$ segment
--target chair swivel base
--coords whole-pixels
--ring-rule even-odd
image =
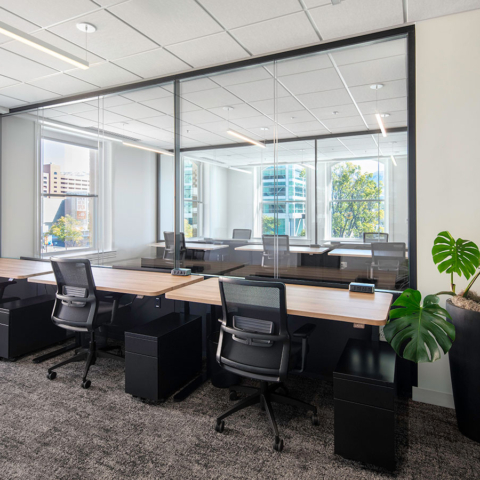
[[[57,376],[56,369],[67,364],[80,362],[86,360],[85,368],[81,386],[85,389],[88,389],[91,385],[91,381],[86,378],[91,365],[95,365],[97,358],[107,358],[117,360],[124,360],[122,354],[122,350],[120,346],[110,346],[97,350],[94,344],[93,347],[82,349],[77,349],[73,356],[59,363],[48,369],[47,378],[50,380],[54,380]],[[120,355],[109,353],[112,350],[119,350]]]
[[[313,425],[319,425],[319,420],[316,406],[307,403],[287,396],[288,392],[287,388],[281,383],[268,384],[267,382],[261,382],[260,388],[238,385],[230,388],[230,399],[234,400],[238,399],[237,392],[249,394],[249,396],[239,401],[231,408],[218,417],[216,421],[215,430],[221,434],[224,430],[225,424],[224,419],[237,412],[252,405],[260,404],[261,409],[266,411],[269,422],[274,434],[274,443],[273,448],[277,451],[282,451],[284,444],[283,439],[280,438],[278,429],[272,406],[272,402],[295,407],[312,412],[311,420]],[[282,388],[287,395],[284,395],[276,392]]]

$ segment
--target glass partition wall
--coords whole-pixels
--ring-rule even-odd
[[[96,265],[169,271],[173,266],[187,268],[198,274],[319,283],[342,287],[353,281],[373,283],[381,289],[400,290],[409,286],[409,231],[408,78],[407,37],[399,35],[383,39],[231,69],[210,69],[207,74],[182,78],[166,83],[60,105],[46,107],[21,115],[23,120],[33,122],[36,139],[36,228],[33,256],[47,258],[53,255],[86,256]]]

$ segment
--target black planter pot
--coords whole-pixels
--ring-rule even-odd
[[[450,314],[456,330],[456,338],[449,353],[449,358],[452,384],[458,427],[462,434],[475,441],[480,442],[480,313],[467,310],[457,307],[449,299],[446,303],[446,309]]]

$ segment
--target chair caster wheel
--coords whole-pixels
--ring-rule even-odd
[[[312,425],[317,426],[321,425],[320,424],[319,418],[317,413],[314,413],[311,418]]]
[[[224,421],[219,421],[221,422],[217,422],[215,426],[215,430],[219,433],[222,433],[224,431],[225,423]]]
[[[52,371],[47,374],[47,378],[50,380],[54,380],[57,376],[56,372]]]
[[[280,452],[283,450],[284,444],[283,439],[281,439],[278,437],[276,437],[274,443],[274,447],[273,445],[274,450]]]
[[[83,381],[81,386],[82,386],[83,389],[87,389],[90,388],[91,384],[91,381],[90,380],[87,380]]]
[[[235,401],[239,399],[239,397],[236,391],[230,391],[229,398],[231,401]]]

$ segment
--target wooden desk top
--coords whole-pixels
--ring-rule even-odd
[[[195,275],[189,276],[173,276],[167,273],[162,273],[139,271],[115,269],[98,267],[93,267],[92,269],[97,290],[119,293],[132,294],[142,296],[158,296],[173,290],[184,286],[202,281],[204,277]],[[51,274],[38,276],[30,278],[28,282],[55,285],[57,284],[53,273]]]
[[[322,254],[329,250],[326,248],[320,247],[316,248],[307,246],[289,246],[290,253],[311,254],[309,255],[316,254]],[[245,245],[235,248],[236,252],[237,251],[264,252],[263,245],[257,245]]]
[[[47,274],[53,271],[50,263],[46,262],[14,259],[4,258],[0,258],[0,277],[4,278],[23,279],[29,278],[35,276]]]
[[[205,242],[204,244],[200,243],[192,243],[186,242],[186,249],[191,250],[211,251],[216,250],[227,248],[229,247],[228,245],[206,244]],[[154,243],[150,244],[150,246],[157,247],[165,247],[165,242],[156,242],[158,243]]]
[[[333,250],[328,253],[329,256],[340,256],[351,257],[370,258],[372,257],[372,253],[371,249],[359,249],[337,248]],[[408,258],[408,251],[406,254],[406,258]]]
[[[287,284],[287,308],[288,314],[309,317],[327,319],[331,320],[380,326],[386,324],[393,294],[378,292],[371,294],[354,293],[344,289],[329,288]],[[216,305],[221,305],[220,293],[218,283],[218,278],[213,278],[175,290],[166,294],[166,298],[197,303]]]

